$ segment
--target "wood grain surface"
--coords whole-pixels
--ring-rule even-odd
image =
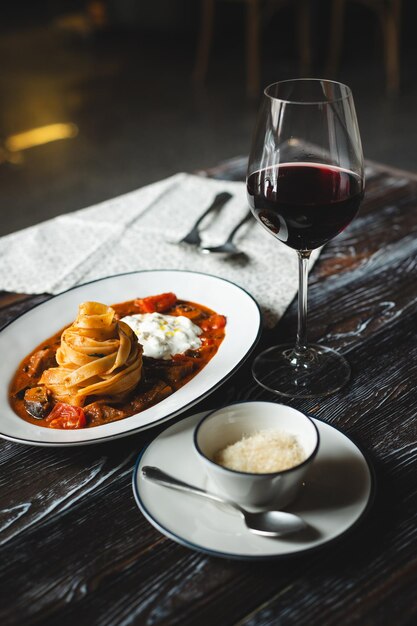
[[[327,245],[310,276],[309,301],[309,337],[345,353],[354,371],[351,382],[337,394],[323,400],[289,401],[292,406],[309,412],[344,431],[367,452],[374,465],[377,479],[376,501],[366,519],[340,541],[315,552],[275,562],[247,563],[214,558],[189,550],[164,537],[147,522],[136,507],[131,488],[132,468],[140,450],[166,426],[109,443],[79,448],[38,448],[0,441],[0,624],[108,625],[231,624],[250,626],[317,624],[409,625],[417,621],[417,388],[417,176],[368,163],[366,197],[359,215],[344,233]],[[254,383],[247,362],[234,376],[190,413],[245,399],[277,400]],[[0,293],[0,325],[5,324],[30,307],[48,297],[10,294]],[[274,330],[265,332],[256,351],[295,334],[297,313],[295,301]],[[246,161],[243,157],[201,174],[221,178],[242,179]]]

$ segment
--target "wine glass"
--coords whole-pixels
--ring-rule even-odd
[[[295,345],[280,345],[267,349],[255,359],[252,370],[255,380],[266,389],[283,396],[309,398],[328,395],[340,389],[350,379],[350,367],[347,361],[335,351],[322,345],[309,345],[307,341],[307,288],[309,259],[312,251],[322,246],[338,234],[349,224],[356,214],[364,194],[364,174],[361,142],[351,89],[341,83],[318,79],[297,79],[274,83],[266,88],[255,131],[248,165],[247,180],[248,199],[254,216],[277,239],[297,251],[299,262],[298,325]]]

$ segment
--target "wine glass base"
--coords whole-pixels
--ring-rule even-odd
[[[288,345],[275,346],[266,350],[257,356],[252,367],[252,372],[256,382],[269,391],[282,396],[297,398],[312,398],[326,396],[336,392],[348,382],[351,374],[350,366],[346,359],[332,349],[317,345],[310,345],[307,351],[302,354],[295,352],[294,345]]]

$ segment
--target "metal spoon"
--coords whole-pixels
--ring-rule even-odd
[[[200,251],[205,254],[213,254],[234,255],[243,254],[235,244],[233,240],[238,230],[248,221],[252,214],[251,211],[248,211],[244,218],[233,228],[226,240],[223,244],[216,246],[206,246],[200,247]]]
[[[287,534],[294,533],[307,528],[306,522],[298,516],[287,512],[272,510],[252,513],[246,510],[236,503],[179,480],[167,474],[158,468],[150,466],[144,466],[142,469],[142,476],[147,479],[164,486],[184,492],[193,494],[230,506],[239,512],[243,517],[247,528],[253,533],[265,536],[274,537],[279,537]]]
[[[198,247],[201,243],[200,231],[199,228],[200,224],[207,215],[213,211],[218,210],[232,198],[232,194],[228,192],[222,192],[217,194],[210,206],[200,215],[194,224],[191,229],[181,240],[176,243],[181,244],[186,244]]]

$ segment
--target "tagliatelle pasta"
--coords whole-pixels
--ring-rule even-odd
[[[55,400],[82,407],[87,396],[108,396],[114,401],[120,401],[129,395],[141,379],[142,367],[142,347],[138,342],[137,337],[128,325],[116,319],[114,309],[101,303],[93,302],[85,302],[79,306],[78,316],[74,323],[62,332],[60,348],[56,352],[57,367],[45,369],[39,382],[47,387],[52,393]]]

